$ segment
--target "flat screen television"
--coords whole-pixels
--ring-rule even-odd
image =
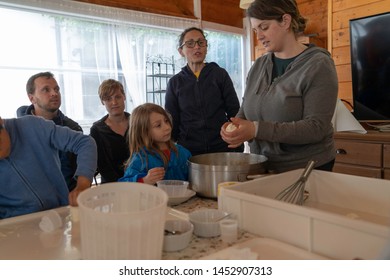
[[[352,78],[353,100],[353,113],[356,119],[362,122],[390,122],[390,12],[386,13],[360,18],[350,20],[350,39],[351,61]]]

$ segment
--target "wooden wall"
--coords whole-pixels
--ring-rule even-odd
[[[339,97],[352,103],[352,78],[351,69],[350,46],[349,21],[351,19],[377,14],[390,11],[390,0],[330,0],[329,19],[330,30],[329,35],[329,49],[331,50],[333,58],[335,62],[339,80]]]
[[[193,1],[185,0],[146,0],[74,0],[74,1],[94,4],[106,6],[126,9],[152,13],[190,18],[195,18],[194,11],[194,6]]]
[[[302,38],[302,43],[313,43],[320,47],[327,48],[328,36],[328,0],[297,0],[298,7],[302,16],[307,19],[307,24],[304,34],[311,36],[308,38]],[[263,47],[256,40],[255,45],[253,51],[253,55],[252,60],[262,55],[265,51]]]
[[[194,7],[194,0],[73,0],[75,1],[101,5],[121,8],[145,12],[188,18],[196,18]],[[243,28],[243,23],[244,11],[239,8],[239,0],[201,0],[201,20],[241,28]]]
[[[319,35],[310,38],[310,42],[315,44],[320,47],[327,48],[328,28],[328,0],[297,0],[297,2],[301,15],[307,19],[307,26],[304,34],[317,34]]]
[[[202,20],[217,23],[236,27],[243,28],[243,18],[245,17],[244,10],[239,7],[239,0],[201,0],[201,6]]]

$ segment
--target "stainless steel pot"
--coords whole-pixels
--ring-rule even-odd
[[[266,166],[267,157],[261,155],[245,153],[211,153],[209,154],[204,154],[191,157],[188,161],[189,165],[189,179],[192,189],[199,195],[204,197],[213,198],[217,198],[217,188],[219,183],[230,181],[245,181],[255,177],[252,175],[258,175],[266,173]]]

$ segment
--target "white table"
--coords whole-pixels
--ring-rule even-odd
[[[0,220],[0,259],[81,259],[80,228],[80,223],[78,219],[78,208],[68,206],[54,209],[62,218],[63,224],[61,228],[48,233],[41,230],[39,224],[43,216],[45,216],[47,211],[38,212],[6,219]],[[167,219],[172,219],[187,218],[187,214],[168,208],[167,213]]]
[[[39,212],[6,219],[0,220],[0,259],[8,260],[27,259],[40,259],[63,260],[70,259],[74,260],[81,259],[80,224],[77,215],[79,209],[70,206],[53,209],[62,217],[63,225],[61,228],[49,233],[43,231],[38,227],[42,217],[46,215],[47,211]],[[191,242],[187,248],[177,252],[163,252],[162,259],[180,260],[181,259],[199,259],[219,251],[228,247],[229,245],[222,242],[220,237],[206,238],[201,238],[193,235]],[[168,207],[166,219],[188,219],[188,213],[195,209],[204,208],[216,208],[216,202],[195,197],[187,202],[177,206],[178,210]],[[238,242],[246,241],[256,236],[247,232],[240,231],[239,234]]]
[[[46,211],[39,212],[6,219],[0,220],[0,259],[80,259],[81,255],[80,250],[80,235],[79,222],[73,222],[70,213],[70,207],[62,207],[54,210],[62,217],[63,223],[62,228],[49,233],[44,232],[39,228],[39,224]]]

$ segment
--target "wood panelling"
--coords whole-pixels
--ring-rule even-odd
[[[329,30],[331,41],[331,51],[335,62],[339,80],[339,97],[353,103],[352,92],[351,62],[350,51],[350,39],[349,20],[352,19],[378,14],[390,11],[390,0],[331,0],[332,10],[330,11],[328,16],[331,22],[331,30]]]
[[[350,41],[349,28],[342,28],[344,29],[340,29],[332,31],[332,47],[334,48],[346,46],[350,47]]]
[[[194,0],[164,0],[160,1],[152,0],[73,0],[75,1],[101,5],[139,11],[187,18],[196,18],[194,7]],[[239,0],[201,0],[201,20],[241,28],[243,27],[244,10],[239,8]]]
[[[332,54],[334,61],[336,65],[340,65],[347,64],[351,63],[350,52],[350,47],[348,46],[343,46],[333,49],[333,53]]]
[[[243,19],[245,16],[244,10],[239,8],[239,0],[203,0],[201,3],[201,8],[202,20],[241,28],[243,28]]]
[[[348,82],[352,81],[351,66],[350,64],[342,64],[340,65],[336,65],[336,69],[338,77],[339,82]]]
[[[333,10],[333,30],[345,28],[349,28],[349,20],[352,19],[382,13],[390,10],[390,1],[386,0],[377,0],[377,1],[367,4],[360,6],[354,6],[350,8],[339,11]],[[332,0],[335,1],[337,0]]]
[[[151,0],[73,0],[75,1],[88,3],[120,8],[139,11],[151,13],[183,17],[190,18],[195,18],[193,1],[185,0],[165,0],[161,1]]]
[[[301,15],[307,19],[307,26],[304,34],[319,34],[311,39],[310,42],[315,44],[321,47],[326,48],[327,44],[327,18],[328,14],[327,9],[327,0],[297,0],[297,2]]]
[[[350,102],[350,103],[354,102],[352,100],[352,82],[339,82],[338,96],[340,99],[344,99]]]
[[[378,2],[378,0],[337,0],[333,1],[333,11],[340,11],[353,8],[354,7],[356,7],[371,3]]]

